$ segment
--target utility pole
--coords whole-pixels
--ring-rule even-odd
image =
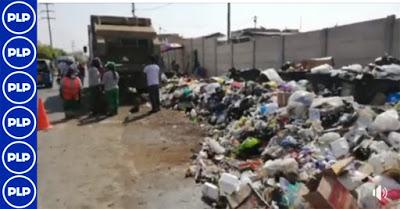
[[[230,15],[231,17],[230,12],[230,3],[228,3],[227,6],[227,40],[230,41],[231,37],[231,30],[230,25],[231,27],[230,19]]]
[[[302,28],[302,17],[300,15],[300,21],[299,32],[301,32]]]
[[[75,42],[73,39],[71,42],[71,48],[72,52],[75,52]]]
[[[136,17],[135,12],[135,3],[132,3],[132,13],[133,17]]]
[[[234,66],[234,51],[233,42],[231,42],[231,10],[230,12],[231,6],[229,2],[227,5],[227,40],[230,45],[231,57],[231,68],[235,67]]]
[[[42,17],[42,19],[46,19],[47,21],[49,33],[50,45],[51,48],[53,48],[53,40],[52,35],[51,20],[54,20],[55,18],[50,16],[50,13],[53,12],[54,12],[54,10],[50,10],[49,7],[50,3],[45,3],[45,9],[40,12],[47,14],[46,15],[45,17]]]

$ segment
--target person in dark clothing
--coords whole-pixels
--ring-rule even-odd
[[[90,66],[88,70],[89,82],[89,87],[88,89],[90,97],[90,108],[91,112],[90,116],[97,116],[101,114],[106,112],[105,108],[106,104],[104,96],[102,93],[101,77],[100,70],[102,68],[100,59],[95,57],[92,61]]]
[[[85,65],[83,63],[79,63],[77,67],[78,69],[78,76],[80,79],[82,83],[83,86],[84,84],[84,83],[86,72]]]
[[[179,72],[180,67],[178,63],[177,64],[175,60],[174,59],[171,63],[171,67],[172,71],[176,74],[174,75],[180,76],[180,70]]]
[[[149,58],[149,64],[144,67],[144,73],[146,74],[148,90],[151,104],[152,105],[152,109],[149,113],[154,113],[160,111],[159,87],[160,69],[158,65],[157,66],[157,61],[155,57],[151,56]]]

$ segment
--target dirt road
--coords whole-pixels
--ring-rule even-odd
[[[130,107],[122,107],[118,115],[98,122],[79,126],[77,120],[64,121],[60,102],[56,89],[39,90],[39,95],[44,100],[54,127],[48,131],[38,133],[38,185],[39,189],[38,208],[43,209],[173,209],[188,209],[207,208],[200,200],[200,187],[194,183],[193,178],[185,179],[184,176],[191,154],[190,150],[196,147],[203,134],[197,125],[193,124],[181,113],[167,110],[148,116],[143,115],[149,109],[144,109],[134,117],[132,121],[126,124],[122,123]]]

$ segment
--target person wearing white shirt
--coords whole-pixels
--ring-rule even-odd
[[[119,89],[118,85],[119,79],[120,78],[118,72],[116,72],[116,64],[113,62],[107,62],[105,66],[107,70],[104,74],[102,79],[102,83],[104,87],[106,98],[108,105],[108,114],[109,116],[116,115],[118,112],[119,100]]]
[[[152,105],[152,109],[149,113],[154,113],[160,111],[159,87],[160,69],[158,65],[157,66],[157,61],[155,57],[150,55],[149,59],[150,63],[144,67],[144,72],[146,75],[148,90],[149,95],[151,104]]]

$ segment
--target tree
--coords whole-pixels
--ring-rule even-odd
[[[56,48],[52,48],[48,45],[42,44],[39,43],[37,47],[38,49],[38,58],[41,59],[51,59],[49,60],[56,58],[56,57],[66,55],[66,53],[64,50]]]

